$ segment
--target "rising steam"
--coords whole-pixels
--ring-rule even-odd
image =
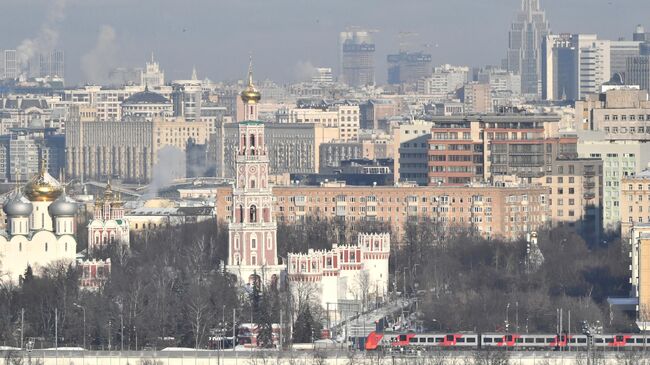
[[[94,48],[84,55],[81,60],[81,67],[87,82],[101,83],[109,80],[109,73],[115,67],[118,52],[118,48],[116,42],[116,33],[113,27],[107,25],[103,25],[100,30]]]
[[[17,49],[18,61],[24,68],[28,61],[40,53],[44,53],[51,52],[57,44],[59,36],[59,29],[60,24],[65,17],[65,8],[68,0],[53,0],[49,1],[51,6],[47,14],[46,21],[42,24],[36,37],[23,40]]]

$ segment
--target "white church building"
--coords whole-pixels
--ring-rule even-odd
[[[0,233],[0,281],[18,283],[29,265],[35,274],[38,274],[41,269],[52,263],[60,261],[70,264],[75,264],[77,242],[75,238],[75,217],[77,213],[77,206],[74,200],[67,197],[61,184],[42,168],[40,173],[36,176],[24,187],[24,191],[17,190],[9,195],[2,207],[7,218],[6,230]]]

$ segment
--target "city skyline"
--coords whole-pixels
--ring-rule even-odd
[[[312,67],[337,67],[337,35],[351,25],[380,30],[374,36],[377,48],[375,56],[377,81],[383,84],[386,80],[385,54],[393,53],[399,48],[399,32],[414,32],[418,35],[409,39],[413,49],[432,53],[432,64],[450,63],[477,66],[488,64],[499,65],[507,49],[508,30],[520,6],[520,0],[501,0],[484,4],[465,0],[450,3],[418,1],[407,7],[389,3],[361,1],[350,4],[336,0],[325,3],[303,5],[287,0],[270,2],[222,3],[195,1],[189,6],[167,2],[144,1],[129,5],[130,12],[119,11],[122,0],[109,3],[62,0],[47,2],[36,0],[25,2],[12,0],[5,4],[0,30],[6,36],[0,49],[13,49],[29,40],[66,51],[67,84],[82,84],[105,73],[113,67],[141,67],[152,51],[171,80],[188,78],[195,65],[200,78],[218,80],[236,80],[244,77],[240,61],[252,53],[256,60],[257,75],[280,82],[303,80]],[[650,4],[640,0],[633,0],[617,5],[618,16],[611,17],[614,2],[606,0],[576,0],[567,4],[554,0],[546,0],[539,4],[546,12],[553,33],[597,33],[600,39],[631,38],[635,25],[646,20],[641,16],[650,10]],[[27,21],[19,15],[24,12],[34,15]]]

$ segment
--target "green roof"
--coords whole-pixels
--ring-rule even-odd
[[[240,122],[240,124],[249,125],[259,125],[263,124],[263,122],[258,120],[257,121],[249,120],[248,121],[244,121]]]

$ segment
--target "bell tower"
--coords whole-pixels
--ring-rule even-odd
[[[268,177],[269,172],[268,168],[269,162],[265,141],[264,124],[254,119],[239,123],[238,136],[239,144],[236,157],[236,179],[232,193],[232,217],[229,223],[229,253],[227,270],[236,275],[245,283],[250,283],[255,279],[255,275],[259,276],[264,283],[273,282],[279,279],[285,265],[278,265],[277,250],[277,225],[272,214],[273,202],[273,196]],[[260,95],[252,84],[252,72],[249,67],[249,83],[246,89],[241,93],[247,112],[247,118],[257,118],[257,103],[260,99]]]

